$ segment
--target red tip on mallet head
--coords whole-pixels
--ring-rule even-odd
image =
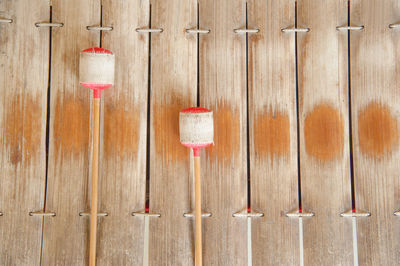
[[[81,51],[80,55],[79,72],[79,79],[81,85],[94,91],[94,98],[101,98],[101,90],[106,89],[114,85],[114,75],[115,59],[114,55],[111,51],[101,48],[95,47]]]
[[[179,115],[179,121],[180,141],[184,146],[192,148],[194,152],[194,156],[200,156],[200,149],[208,146],[214,143],[213,140],[214,135],[213,112],[205,108],[199,107],[193,107],[182,110]]]

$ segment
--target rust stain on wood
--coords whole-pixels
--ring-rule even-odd
[[[240,125],[240,114],[237,108],[233,108],[228,104],[222,102],[217,104],[212,110],[214,115],[214,145],[206,149],[207,155],[211,161],[219,161],[230,158],[239,152],[240,144],[240,134],[241,130]]]
[[[19,95],[14,98],[6,112],[4,141],[9,151],[9,159],[12,164],[16,165],[22,162],[22,159],[25,163],[29,162],[38,156],[41,140],[41,105],[34,99],[29,97],[25,99]]]
[[[153,123],[155,144],[155,149],[157,154],[161,156],[167,161],[183,161],[187,158],[188,154],[188,148],[184,147],[180,142],[179,131],[179,112],[184,108],[179,102],[178,104],[162,105],[153,105]]]
[[[138,151],[139,131],[139,111],[129,106],[122,100],[117,103],[106,105],[106,109],[104,112],[104,153],[107,158],[115,157],[115,155],[122,156],[132,154],[136,155]]]
[[[76,99],[71,96],[65,95],[63,98],[59,97],[56,102],[54,110],[54,118],[53,122],[55,146],[55,154],[58,155],[60,151],[64,154],[70,154],[76,156],[82,155],[87,156],[89,140],[89,123],[90,119],[89,104],[84,102],[82,99]]]
[[[312,112],[308,114],[305,120],[305,146],[307,153],[322,161],[328,161],[339,157],[342,155],[344,142],[344,132],[343,121],[338,111],[334,108],[326,104],[322,104],[315,107]]]
[[[365,154],[372,157],[378,158],[392,151],[395,146],[397,146],[399,136],[397,122],[396,118],[392,116],[388,107],[378,103],[372,102],[365,107],[358,115],[358,134],[360,149]]]
[[[290,124],[288,115],[285,113],[275,112],[271,109],[266,113],[257,115],[255,120],[254,127],[254,140],[255,152],[263,157],[267,155],[271,157],[276,156],[287,156],[289,152],[290,148]]]

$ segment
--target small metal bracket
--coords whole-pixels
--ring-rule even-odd
[[[208,29],[186,29],[186,33],[195,34],[206,34],[210,33],[210,30]]]
[[[238,34],[253,33],[258,33],[259,31],[259,29],[234,29],[234,32]]]
[[[297,32],[301,32],[299,33],[304,32],[302,33],[306,32],[309,32],[310,30],[310,28],[300,28],[292,27],[288,27],[286,28],[282,28],[281,31],[285,33]]]
[[[29,216],[40,216],[44,217],[48,216],[52,217],[56,216],[56,213],[54,212],[48,212],[38,211],[36,212],[29,212]]]
[[[39,22],[35,23],[35,26],[38,27],[63,27],[64,25],[64,23],[43,22]]]
[[[80,211],[79,216],[91,216],[91,213],[89,212],[81,212]],[[108,213],[106,212],[102,212],[104,213],[97,213],[97,217],[104,217],[108,216]]]
[[[161,214],[156,213],[140,212],[134,212],[133,211],[132,216],[140,216],[155,217],[161,217]]]
[[[0,18],[0,23],[11,23],[14,21],[12,19],[2,18]]]
[[[336,27],[336,30],[341,31],[360,31],[364,29],[364,26],[362,25],[360,26],[340,26]]]
[[[299,210],[296,210],[286,213],[286,216],[291,218],[308,217],[313,217],[314,215],[314,213],[312,212],[308,212],[302,211],[300,212]]]
[[[349,210],[340,214],[341,217],[368,217],[372,215],[369,212],[357,210]]]
[[[250,212],[247,208],[239,212],[233,214],[232,216],[235,217],[251,217],[249,218],[263,217],[264,215],[264,213],[261,213],[256,211],[250,210]]]
[[[99,31],[112,31],[113,29],[113,27],[111,26],[100,26],[96,25],[98,26],[89,26],[85,27],[88,29],[86,30]]]
[[[191,218],[195,217],[195,214],[192,212],[188,212],[190,213],[184,213],[183,216],[187,218]],[[213,214],[206,212],[204,212],[202,211],[201,217],[205,218],[213,216],[211,215]]]
[[[163,29],[161,28],[138,28],[137,27],[136,32],[141,33],[162,33],[163,31]]]

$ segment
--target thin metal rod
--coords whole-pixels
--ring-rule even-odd
[[[357,226],[356,217],[352,217],[352,221],[353,237],[353,260],[354,266],[358,266],[358,251],[357,234]]]
[[[248,217],[247,220],[247,239],[248,257],[248,266],[252,266],[252,232],[251,221],[251,217]]]
[[[308,32],[311,30],[308,28],[304,28],[288,27],[290,28],[285,28],[281,29],[281,31],[286,33],[295,32]]]
[[[87,28],[86,26],[87,30],[100,31],[112,31],[113,29],[113,27],[109,26],[87,26]]]
[[[2,18],[0,18],[0,23],[11,23],[14,21],[12,19]]]
[[[391,29],[398,28],[400,28],[400,23],[392,23],[394,24],[390,24],[387,26]]]
[[[143,258],[143,266],[148,266],[149,264],[149,216],[144,216],[144,241]]]
[[[40,216],[44,217],[45,216],[49,216],[53,217],[56,216],[56,213],[52,212],[47,212],[40,211],[36,212],[29,212],[29,216]]]
[[[39,22],[34,24],[36,25],[34,26],[39,27],[63,27],[64,25],[64,23],[47,22],[46,22]]]
[[[141,33],[159,33],[163,32],[163,29],[161,28],[138,28],[137,27],[136,32]]]
[[[91,213],[87,212],[83,212],[79,213],[79,216],[91,216]],[[108,213],[97,213],[97,217],[104,217],[108,216]]]
[[[259,31],[259,29],[234,29],[234,32],[238,34],[253,33],[258,33]]]
[[[364,29],[364,26],[338,26],[337,28],[336,26],[336,30],[341,31],[359,31]]]
[[[304,251],[303,238],[304,240],[303,233],[303,219],[301,216],[299,219],[299,249],[300,265],[303,266],[304,266]]]
[[[186,29],[186,33],[197,34],[206,34],[210,33],[210,30],[208,29]]]
[[[139,212],[134,212],[133,211],[132,216],[143,216],[147,217],[145,216],[150,217],[161,217],[161,214],[155,213]]]
[[[195,217],[194,213],[192,212],[188,212],[190,213],[184,213],[183,216],[187,218],[191,218]],[[201,216],[204,218],[210,217],[213,215],[210,213],[206,212],[202,212]]]

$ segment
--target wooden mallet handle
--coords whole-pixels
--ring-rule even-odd
[[[93,90],[94,101],[93,112],[93,125],[92,129],[93,139],[93,149],[92,170],[91,183],[92,181],[91,198],[90,227],[89,266],[95,266],[96,262],[97,227],[98,197],[98,176],[99,154],[99,130],[100,108],[101,91],[112,86],[114,83],[114,77],[115,57],[111,51],[101,48],[94,47],[84,50],[80,54],[80,63],[79,68],[80,84]]]
[[[90,228],[90,241],[89,264],[91,266],[95,266],[96,262],[96,255],[97,233],[97,223],[98,201],[98,172],[99,150],[99,127],[100,105],[100,98],[94,98],[93,123],[93,144],[92,175],[91,198]]]
[[[195,242],[196,262],[196,266],[202,266],[202,226],[201,193],[201,186],[200,163],[200,156],[195,156],[194,159],[195,182]]]
[[[201,148],[203,148],[213,144],[213,137],[214,133],[213,128],[213,112],[207,109],[199,107],[191,107],[193,108],[188,108],[181,111],[179,117],[180,140],[183,145],[193,149],[195,178],[195,244],[196,266],[202,266],[202,220],[201,197],[201,186],[200,163],[200,156]]]

